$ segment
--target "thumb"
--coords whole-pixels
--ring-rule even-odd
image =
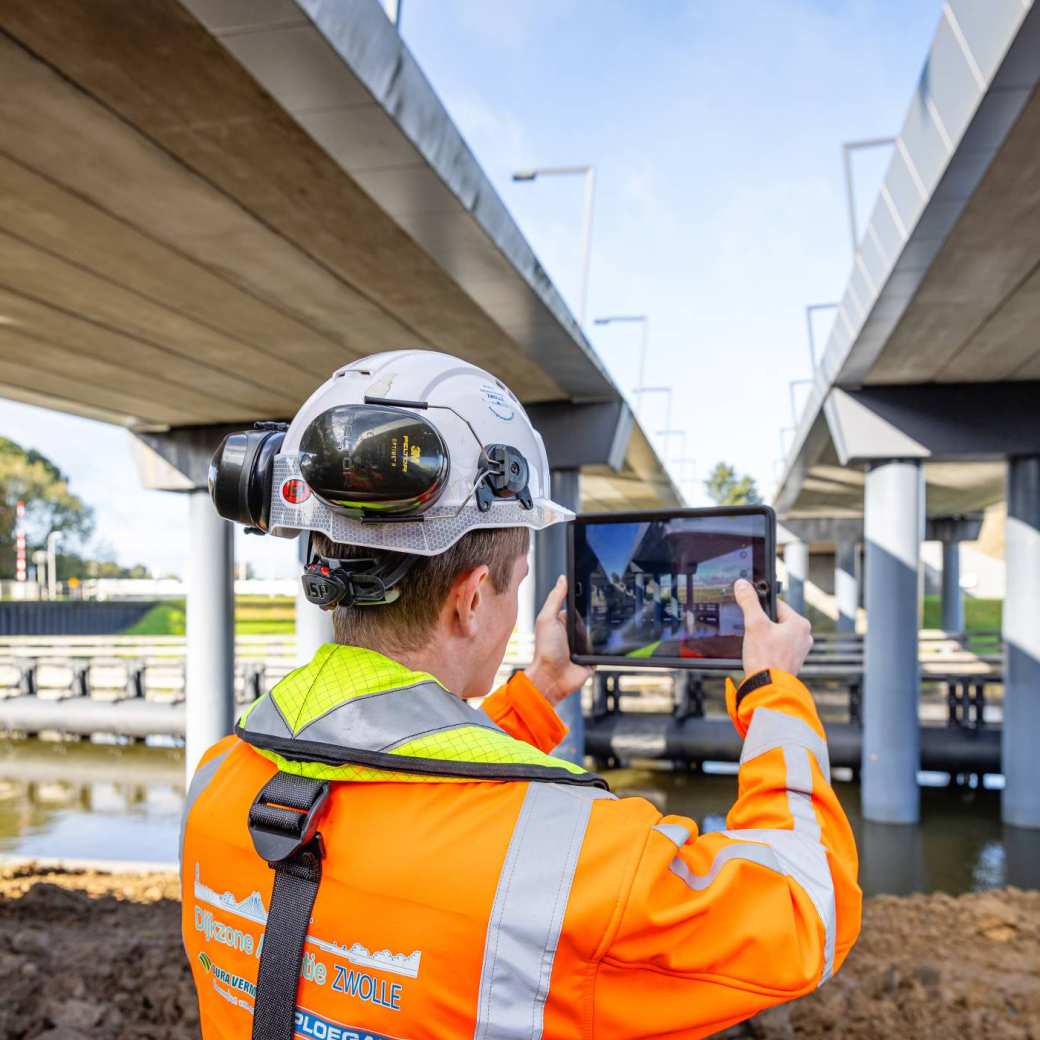
[[[757,593],[752,584],[744,579],[738,579],[734,584],[734,596],[743,613],[746,627],[750,629],[753,625],[758,626],[769,620],[762,607]]]
[[[564,575],[560,575],[547,597],[539,613],[537,621],[546,621],[555,618],[565,606],[567,591],[567,581]]]

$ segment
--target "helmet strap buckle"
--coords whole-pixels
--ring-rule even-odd
[[[392,603],[398,599],[400,591],[395,588],[416,562],[417,557],[409,555],[388,567],[385,561],[373,557],[338,559],[312,553],[301,578],[305,599],[327,611],[339,606],[374,606]]]

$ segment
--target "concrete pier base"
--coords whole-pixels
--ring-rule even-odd
[[[186,740],[185,763],[187,778],[192,776],[199,759],[207,748],[232,731],[234,719],[234,656],[233,527],[216,513],[206,488],[190,491],[189,548],[187,567],[186,646]]]
[[[1040,756],[1037,751],[1040,732],[1040,456],[1011,457],[1008,462],[1006,546],[1005,553],[1007,580],[1003,624],[1007,658],[1004,706],[1003,757],[1006,784],[1003,792],[1002,813],[1005,823],[1024,828],[1040,828]]]
[[[920,464],[910,461],[876,463],[867,473],[865,491],[866,587],[867,626],[864,667],[862,777],[861,797],[864,818],[881,823],[916,823],[919,817],[919,792],[916,779],[919,763],[918,695],[919,691],[918,635],[920,612],[920,549],[923,533],[923,488]]]

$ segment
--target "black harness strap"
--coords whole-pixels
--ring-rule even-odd
[[[263,941],[255,995],[252,1040],[292,1040],[304,944],[322,874],[323,844],[317,829],[320,813],[329,795],[329,784],[279,771],[259,792],[249,812],[249,829],[256,851],[274,869],[275,877]]]

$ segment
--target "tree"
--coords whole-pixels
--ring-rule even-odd
[[[57,578],[59,582],[65,582],[72,578],[83,580],[90,578],[117,578],[148,579],[152,577],[150,570],[146,565],[139,563],[129,567],[119,564],[113,557],[97,556],[93,558],[76,553],[59,552],[56,556]]]
[[[15,572],[16,540],[16,504],[21,499],[25,504],[25,530],[28,553],[43,546],[49,533],[56,530],[63,533],[62,549],[70,551],[81,545],[91,535],[94,525],[93,509],[69,491],[67,477],[50,459],[33,449],[26,449],[6,438],[0,436],[0,575],[13,577]]]
[[[704,483],[707,494],[717,505],[723,506],[760,504],[762,500],[753,477],[747,474],[738,477],[735,469],[728,464],[720,461],[715,466]]]

